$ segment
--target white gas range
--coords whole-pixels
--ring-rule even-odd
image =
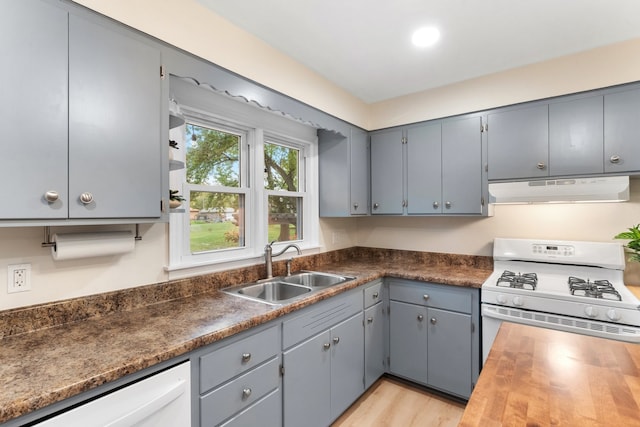
[[[486,359],[501,322],[513,322],[630,342],[640,343],[640,301],[625,286],[623,278],[625,263],[622,245],[617,243],[515,239],[495,238],[493,251],[494,271],[481,287],[483,363]]]

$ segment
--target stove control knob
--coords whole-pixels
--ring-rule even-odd
[[[598,309],[592,306],[586,306],[584,309],[584,311],[585,315],[591,318],[595,318],[597,317],[599,313]]]
[[[620,320],[621,317],[619,313],[614,309],[609,309],[606,314],[607,314],[607,317],[612,321],[616,321]]]
[[[513,298],[513,305],[516,306],[520,307],[524,305],[524,301],[521,296],[517,296]]]
[[[507,297],[505,295],[499,294],[501,295],[497,295],[496,299],[497,303],[502,304],[506,304],[507,302]]]

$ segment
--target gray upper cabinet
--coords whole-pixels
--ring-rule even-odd
[[[160,137],[161,104],[160,49],[129,36],[124,30],[115,30],[70,14],[69,35],[69,213],[71,218],[134,218],[157,217],[161,215],[162,186],[161,165],[162,159]],[[82,194],[91,194],[91,202],[81,201]]]
[[[550,103],[549,108],[549,176],[557,176],[599,174],[603,173],[603,96],[598,96],[584,98],[580,98],[562,102]]]
[[[610,173],[616,173],[640,171],[640,134],[637,129],[640,122],[640,89],[634,89],[615,93],[605,94],[604,99],[604,171]]]
[[[121,27],[59,3],[42,0],[11,0],[4,3],[0,21],[1,43],[6,65],[0,70],[0,77],[5,84],[0,112],[3,123],[6,150],[0,170],[0,179],[13,184],[7,188],[12,203],[0,207],[0,220],[29,220],[36,224],[56,224],[56,220],[77,220],[81,223],[128,219],[158,220],[161,216],[163,177],[161,131],[161,108],[160,49]]]
[[[389,130],[373,133],[371,137],[371,214],[403,214],[404,208],[403,185],[404,181],[403,152],[403,129],[395,128]]]
[[[4,184],[5,197],[12,202],[3,204],[0,208],[0,219],[64,219],[68,217],[67,194],[67,171],[68,75],[67,71],[68,55],[68,13],[61,8],[36,0],[9,0],[3,2],[0,17],[0,43],[3,54],[3,65],[0,69],[0,77],[3,87],[0,109],[3,137],[3,154],[0,161],[0,179]],[[57,199],[50,203],[45,199],[47,191],[57,191]],[[56,197],[52,192],[50,198]]]
[[[482,171],[483,158],[482,117],[476,116],[426,122],[404,128],[394,128],[390,130],[372,133],[371,139],[372,214],[444,215],[480,215],[486,212],[483,205],[483,190],[486,186],[486,179]]]
[[[323,217],[342,217],[354,215],[367,215],[369,211],[369,145],[367,132],[356,128],[352,128],[347,131],[350,137],[345,137],[337,133],[324,130],[318,130],[320,214]]]
[[[488,130],[488,180],[494,180],[536,178],[548,177],[549,142],[548,121],[548,104],[542,104],[490,113],[487,118]]]
[[[407,214],[419,214],[442,213],[442,149],[441,145],[442,137],[441,124],[438,122],[407,128]]]
[[[469,117],[455,120],[442,121],[442,196],[440,206],[443,214],[474,214],[479,215],[483,213],[485,206],[483,191],[487,182],[483,180],[482,167],[482,119],[478,117]]]

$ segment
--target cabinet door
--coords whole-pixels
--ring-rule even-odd
[[[442,122],[442,155],[443,175],[442,182],[443,214],[482,214],[482,148],[481,117],[472,117],[459,120]]]
[[[331,420],[335,419],[360,397],[364,391],[363,377],[364,373],[364,340],[362,312],[331,328],[331,335]]]
[[[496,112],[488,115],[488,180],[496,180],[518,178],[538,178],[548,176],[548,104],[543,104],[512,110]]]
[[[371,192],[372,214],[403,214],[403,169],[402,130],[394,129],[389,131],[373,134],[371,138]]]
[[[330,349],[331,343],[331,331],[326,331],[284,352],[283,357],[284,374],[283,378],[284,408],[284,426],[288,427],[307,426],[326,426],[330,423],[331,407],[330,393],[331,389],[331,353]]]
[[[353,215],[366,215],[368,212],[369,180],[369,164],[370,166],[368,137],[367,132],[359,129],[351,129],[350,152],[350,213]]]
[[[365,338],[364,336],[365,346],[364,356],[365,362],[365,389],[368,389],[385,372],[384,335],[383,308],[382,301],[367,309],[364,311],[365,326]]]
[[[426,214],[442,212],[442,168],[441,125],[438,123],[409,128],[407,132],[407,214]]]
[[[0,205],[0,219],[43,219],[68,218],[67,191],[68,56],[67,43],[67,11],[38,0],[3,0],[0,18],[0,41],[3,63],[0,69],[0,80],[3,86],[0,107],[0,118],[3,136],[3,152],[0,158],[0,178],[7,203]],[[56,191],[59,198],[54,202],[48,203],[44,194],[49,191]]]
[[[349,188],[344,185],[350,180],[350,170],[351,166],[349,161],[350,143],[348,139],[342,135],[329,131],[321,130],[318,131],[319,183],[319,211],[321,217],[342,217],[349,216],[351,209]]]
[[[606,173],[640,171],[640,134],[637,127],[640,122],[640,89],[604,95],[604,169]]]
[[[427,307],[391,301],[390,306],[390,372],[426,385],[428,379],[427,374]]]
[[[166,142],[160,142],[161,99],[160,50],[131,37],[125,30],[117,31],[70,14],[69,31],[69,217],[74,218],[151,218],[161,216],[161,149],[166,148]],[[94,201],[82,204],[79,196],[84,193],[90,193]]]
[[[457,313],[438,309],[428,308],[428,384],[441,390],[467,398],[470,396],[472,386],[471,367],[471,315]]]
[[[549,175],[554,176],[589,174],[599,174],[603,172],[603,96],[597,96],[550,104],[549,109]]]

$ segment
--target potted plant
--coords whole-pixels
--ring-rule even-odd
[[[170,190],[170,200],[169,207],[173,209],[178,207],[181,205],[182,201],[186,201],[185,200],[182,196],[178,194],[178,190]]]
[[[169,159],[172,160],[173,160],[173,149],[177,150],[179,149],[177,141],[171,140],[169,140],[169,145],[171,149],[169,151]]]
[[[628,229],[627,231],[620,233],[613,238],[620,239],[629,240],[629,242],[624,246],[630,254],[629,259],[633,261],[640,262],[640,223]]]

